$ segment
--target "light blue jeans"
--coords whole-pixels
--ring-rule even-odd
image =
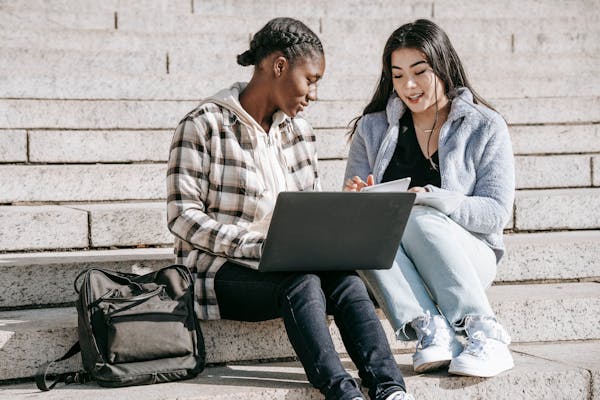
[[[365,270],[360,273],[393,327],[398,340],[414,339],[414,332],[410,326],[410,322],[429,311],[432,316],[442,314],[457,331],[466,315],[475,315],[495,317],[484,290],[491,285],[496,273],[496,258],[492,249],[444,214],[435,209],[425,206],[415,206],[412,211],[392,268],[388,270]]]

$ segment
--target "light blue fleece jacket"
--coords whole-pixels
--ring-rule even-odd
[[[498,262],[504,253],[504,246],[502,238],[503,229],[509,220],[514,199],[515,182],[514,173],[514,160],[508,128],[503,118],[497,113],[484,106],[473,103],[472,93],[466,88],[459,88],[457,96],[452,101],[448,118],[441,128],[438,149],[441,188],[430,185],[426,185],[431,192],[452,191],[465,196],[461,204],[449,217],[482,240],[494,250]],[[351,144],[344,179],[358,176],[365,180],[368,174],[374,174],[375,183],[380,183],[386,169],[394,153],[398,138],[399,120],[407,108],[394,93],[389,100],[385,111],[368,114],[361,118]]]

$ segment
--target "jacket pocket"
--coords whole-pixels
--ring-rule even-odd
[[[194,328],[188,317],[189,313],[185,302],[161,298],[158,294],[149,298],[142,302],[116,302],[108,300],[99,307],[103,309],[107,332],[106,360],[110,363],[136,362],[163,358],[184,356],[192,353],[194,348],[193,339]]]

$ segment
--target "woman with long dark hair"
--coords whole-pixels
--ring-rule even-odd
[[[399,340],[416,337],[418,341],[413,360],[414,371],[423,372],[449,365],[450,374],[491,377],[514,366],[508,346],[511,338],[496,319],[485,293],[495,276],[497,263],[504,253],[502,234],[510,216],[514,197],[514,162],[509,134],[505,120],[473,90],[458,56],[447,36],[439,26],[428,20],[421,19],[402,26],[392,33],[384,49],[382,74],[373,98],[355,121],[351,133],[352,140],[345,176],[345,190],[356,191],[367,185],[411,177],[410,191],[437,197],[439,201],[447,201],[443,207],[420,205],[414,206],[392,269],[361,273],[395,330]],[[456,336],[459,331],[466,334],[467,342],[464,348]]]
[[[336,351],[328,327],[327,314],[333,315],[347,350],[358,369],[362,384],[368,388],[371,400],[407,400],[413,397],[405,393],[405,385],[365,286],[355,273],[265,273],[232,263],[227,258],[260,258],[266,233],[258,227],[268,225],[278,192],[319,190],[315,137],[309,124],[297,114],[316,98],[316,86],[325,69],[325,58],[320,39],[302,22],[289,18],[276,18],[267,23],[251,40],[250,49],[238,56],[238,64],[255,68],[249,83],[238,83],[204,100],[181,121],[175,132],[170,152],[167,177],[168,197],[168,227],[175,236],[177,262],[188,266],[196,275],[196,291],[199,318],[204,319],[227,319],[243,321],[260,321],[282,317],[291,343],[306,372],[309,382],[330,400],[364,400],[358,384],[344,368]]]

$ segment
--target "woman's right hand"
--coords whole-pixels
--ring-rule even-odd
[[[371,173],[367,178],[367,182],[364,182],[360,177],[356,176],[346,181],[344,186],[343,191],[355,192],[359,192],[365,187],[374,185],[374,177]]]

